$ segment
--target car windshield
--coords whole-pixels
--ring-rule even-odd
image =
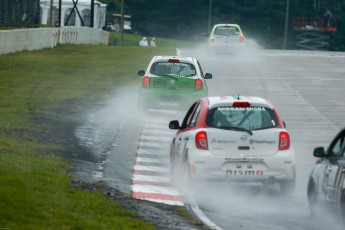
[[[194,65],[189,63],[175,62],[174,63],[168,62],[156,62],[151,66],[150,73],[152,74],[160,76],[164,76],[183,77],[188,77],[195,76],[196,74],[196,70]]]
[[[278,121],[276,115],[271,109],[263,107],[240,107],[224,106],[213,108],[208,112],[206,120],[207,125],[211,127],[223,129],[236,130],[255,130],[266,129],[278,126]]]
[[[238,29],[234,27],[217,27],[214,32],[215,35],[226,36],[234,36],[239,34],[238,31]]]

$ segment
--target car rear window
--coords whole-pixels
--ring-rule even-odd
[[[234,27],[224,26],[220,27],[217,27],[214,32],[215,35],[226,36],[232,36],[239,35],[239,32],[238,28]]]
[[[207,125],[211,127],[223,129],[234,127],[239,127],[244,128],[250,130],[255,130],[266,129],[278,126],[278,120],[273,110],[263,107],[240,107],[224,106],[213,108],[208,112],[206,120]]]
[[[196,74],[196,69],[194,65],[189,63],[177,62],[178,63],[164,62],[156,62],[151,66],[150,73],[159,76],[169,76],[188,77],[195,76]]]

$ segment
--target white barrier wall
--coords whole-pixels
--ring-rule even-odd
[[[0,30],[0,55],[10,53],[28,50],[37,50],[45,48],[52,48],[60,44],[99,44],[108,45],[109,39],[109,32],[97,29],[86,27],[74,27],[51,28],[28,29],[6,30]]]

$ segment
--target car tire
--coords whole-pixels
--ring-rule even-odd
[[[344,221],[344,225],[345,223],[345,189],[343,189],[342,193],[340,206],[341,208],[342,217],[344,218],[342,218]]]
[[[308,186],[307,193],[309,205],[309,208],[311,216],[314,217],[316,216],[318,203],[317,194],[315,184],[311,181],[309,181]]]
[[[176,168],[175,170],[176,166],[175,157],[171,152],[170,155],[170,166],[169,170],[170,176],[170,181],[172,185],[176,185],[176,179],[177,177],[176,172]]]
[[[188,158],[186,158],[183,163],[181,171],[183,174],[182,176],[181,174],[182,182],[182,187],[183,191],[187,192],[191,191],[192,187],[192,179],[190,173],[189,161]],[[188,155],[187,153],[186,155]]]
[[[295,189],[295,179],[291,180],[286,180],[279,182],[280,186],[280,190],[281,194],[288,195],[290,195],[294,193]]]

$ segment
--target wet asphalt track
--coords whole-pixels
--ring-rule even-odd
[[[251,95],[264,97],[272,101],[285,121],[290,132],[296,154],[297,168],[297,187],[294,196],[282,197],[274,186],[270,189],[258,193],[240,189],[225,187],[206,186],[193,192],[192,196],[208,219],[220,229],[303,229],[307,230],[324,229],[331,224],[332,229],[343,229],[325,211],[325,216],[316,220],[310,217],[307,203],[306,190],[308,175],[315,160],[312,156],[312,149],[317,146],[326,146],[341,127],[345,126],[344,116],[345,112],[345,53],[302,51],[250,50],[240,55],[226,54],[206,55],[204,51],[188,50],[180,50],[181,55],[194,56],[198,58],[205,72],[211,72],[215,78],[209,82],[209,95]],[[169,120],[181,115],[151,113],[147,116],[135,108],[128,108],[128,104],[135,104],[136,98],[126,94],[136,89],[122,89],[87,115],[87,122],[77,130],[77,136],[81,139],[81,144],[89,147],[99,159],[95,168],[75,175],[91,181],[104,180],[108,185],[128,194],[133,194],[134,187],[132,182],[140,181],[140,185],[149,185],[144,188],[144,193],[139,189],[140,194],[155,198],[155,191],[163,191],[155,186],[157,182],[149,178],[150,182],[144,181],[148,173],[144,166],[147,159],[137,159],[141,149],[147,154],[160,154],[162,161],[150,164],[164,175],[166,167],[170,133],[167,127]],[[144,170],[146,175],[134,180],[136,168],[139,173]],[[171,187],[164,178],[157,183],[163,183],[166,187]],[[173,190],[169,195],[180,195]],[[155,166],[164,166],[162,171]],[[160,136],[159,132],[167,132]],[[150,132],[155,134],[150,136]]]
[[[195,196],[199,205],[207,216],[221,229],[267,229],[326,229],[330,226],[334,229],[345,229],[336,223],[325,209],[325,215],[317,220],[310,218],[306,192],[308,176],[315,160],[312,156],[313,149],[318,146],[327,146],[329,142],[341,128],[345,126],[344,116],[345,112],[345,53],[306,51],[252,50],[236,55],[230,55],[218,54],[208,57],[201,52],[191,52],[181,50],[181,55],[192,55],[198,57],[204,67],[204,71],[213,73],[214,79],[209,82],[210,95],[253,95],[267,98],[276,106],[286,124],[291,136],[296,155],[297,169],[297,182],[296,193],[291,197],[282,197],[274,186],[270,190],[259,193],[252,193],[245,191],[226,188],[213,189],[204,193],[196,192]]]

